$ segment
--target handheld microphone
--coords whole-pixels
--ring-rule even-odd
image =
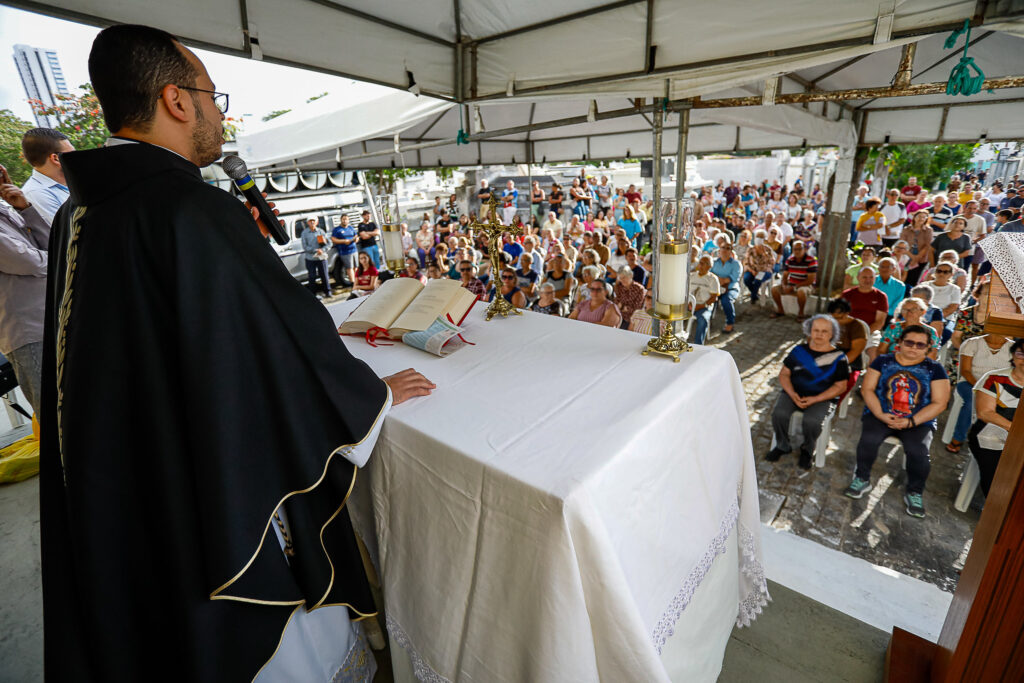
[[[257,208],[261,220],[278,244],[285,245],[290,241],[281,221],[276,216],[250,176],[245,162],[237,156],[229,155],[222,161],[222,167],[225,172],[234,182],[236,186],[253,207]]]

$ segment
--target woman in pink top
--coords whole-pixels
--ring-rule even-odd
[[[913,215],[918,211],[929,209],[933,204],[927,200],[927,191],[921,191],[914,200],[909,202],[906,206],[909,224]]]
[[[568,318],[593,323],[611,327],[619,327],[622,317],[616,305],[607,298],[609,285],[598,280],[594,280],[587,285],[590,291],[588,299],[580,301]]]

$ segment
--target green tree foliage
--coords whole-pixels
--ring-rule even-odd
[[[80,150],[102,146],[110,134],[104,121],[100,104],[91,84],[87,83],[79,87],[81,94],[75,95],[58,95],[56,105],[46,106],[38,100],[30,100],[30,104],[37,113],[58,118],[60,122],[56,128],[68,136],[73,146]],[[227,116],[223,123],[225,140],[233,140],[241,130],[242,120]]]
[[[406,168],[393,168],[371,171],[367,171],[366,176],[367,182],[376,185],[376,194],[393,194],[397,180],[411,177],[418,174],[420,171],[416,169]]]
[[[292,111],[291,109],[281,109],[277,110],[274,110],[263,116],[261,120],[265,122],[272,120]]]
[[[929,188],[948,181],[952,173],[960,169],[969,167],[971,158],[978,144],[941,144],[939,145],[908,145],[886,148],[888,155],[887,161],[890,171],[890,186],[899,188],[905,186],[909,177],[915,176],[922,187]]]
[[[61,122],[55,128],[67,135],[72,145],[79,150],[101,147],[110,134],[105,125],[99,102],[91,85],[87,83],[79,88],[82,94],[56,95],[56,105],[48,106],[37,100],[29,101],[36,113],[57,118]]]
[[[19,186],[27,180],[32,170],[24,158],[21,151],[21,142],[24,132],[34,126],[32,123],[22,120],[9,110],[4,109],[0,111],[0,163],[7,169],[12,181]]]

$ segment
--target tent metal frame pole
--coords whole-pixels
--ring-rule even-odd
[[[653,143],[652,168],[652,181],[653,215],[649,222],[652,232],[661,228],[657,224],[661,209],[661,168],[664,113],[660,107],[654,110]]]
[[[675,198],[677,201],[682,200],[685,189],[685,182],[687,174],[686,167],[686,155],[690,122],[690,109],[685,109],[679,112],[680,118],[678,136]]]

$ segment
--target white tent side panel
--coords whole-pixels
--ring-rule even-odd
[[[889,135],[889,142],[896,143],[930,142],[935,140],[941,123],[942,110],[938,108],[906,111],[885,111],[871,112],[868,117],[862,142],[874,144],[883,144],[885,139]]]
[[[992,104],[983,106],[954,108],[949,111],[944,131],[943,140],[977,140],[984,134],[987,139],[995,140],[1008,139],[1019,139],[1024,137],[1021,126],[1023,116],[1022,103]]]
[[[518,87],[531,87],[564,81],[599,77],[610,74],[644,70],[644,37],[646,27],[644,13],[638,10],[639,4],[590,16],[575,28],[574,23],[557,25],[481,45],[477,51],[478,94],[506,93],[509,81],[513,79]],[[526,6],[533,2],[521,2]]]
[[[306,1],[247,0],[249,19],[259,30],[261,48],[269,55],[313,68],[342,71],[356,77],[403,86],[407,84],[406,68],[413,73],[418,85],[425,90],[436,92],[450,92],[454,69],[454,53],[447,47]]]

